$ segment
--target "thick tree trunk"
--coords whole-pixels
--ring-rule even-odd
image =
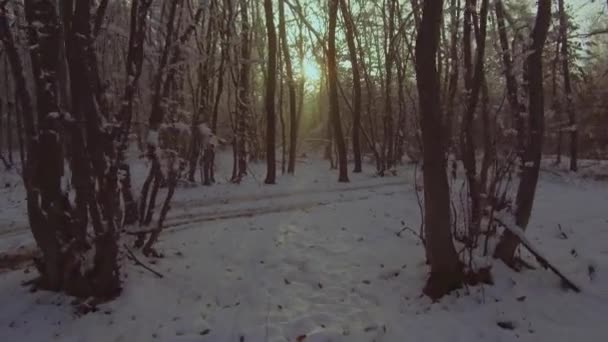
[[[425,233],[427,254],[431,267],[431,273],[424,290],[425,294],[434,299],[439,298],[452,290],[461,286],[463,276],[461,264],[458,259],[453,242],[451,230],[449,189],[446,172],[445,147],[444,131],[440,103],[437,99],[440,89],[439,78],[436,67],[436,55],[438,47],[443,0],[425,0],[422,19],[419,29],[416,46],[416,66],[417,82],[420,105],[420,113],[423,144],[423,170],[425,213],[424,221],[426,226]]]
[[[33,235],[42,253],[42,258],[36,262],[41,276],[37,284],[42,287],[82,297],[107,297],[116,295],[120,290],[120,284],[117,264],[116,225],[117,211],[111,199],[116,197],[116,178],[110,177],[115,173],[111,170],[99,177],[106,169],[97,170],[97,175],[93,173],[91,166],[98,157],[100,151],[96,149],[95,137],[89,137],[86,145],[83,129],[73,123],[83,121],[87,135],[94,135],[93,127],[99,130],[100,126],[91,113],[84,116],[76,111],[71,118],[60,110],[56,75],[60,64],[59,53],[60,36],[55,2],[41,0],[25,2],[26,17],[29,23],[28,35],[38,102],[39,128],[35,127],[33,110],[22,67],[4,12],[0,10],[0,35],[10,58],[26,133],[27,159],[24,163],[24,181],[28,197],[28,214]],[[89,27],[90,1],[80,1],[74,9],[74,15],[70,17],[70,34],[78,33],[79,45],[72,52],[84,52],[81,48],[90,42]],[[68,158],[76,194],[74,207],[61,187],[64,163],[63,145],[68,146]],[[95,251],[92,269],[82,264],[92,246],[88,241],[87,231],[89,216],[93,227]],[[80,56],[85,72],[95,69],[85,65],[91,61],[85,53]],[[88,77],[84,75],[72,75],[75,79]]]
[[[275,151],[276,121],[274,97],[275,96],[277,72],[277,37],[273,17],[274,15],[272,5],[272,0],[264,0],[264,6],[266,23],[268,46],[268,54],[267,77],[265,100],[266,118],[266,145],[267,175],[265,181],[266,184],[276,184],[276,160]]]
[[[544,125],[543,65],[542,60],[543,50],[551,18],[551,0],[538,0],[538,10],[534,27],[531,33],[531,43],[526,61],[526,67],[528,83],[529,110],[528,123],[530,132],[524,153],[523,168],[516,198],[515,208],[515,224],[525,231],[531,215],[539,174],[543,143]],[[502,260],[509,265],[513,265],[515,251],[520,240],[510,230],[505,230],[496,248],[494,256]]]
[[[564,4],[564,0],[558,0],[559,8],[560,37],[561,43],[561,57],[564,86],[564,91],[566,106],[566,110],[569,122],[568,132],[570,133],[570,170],[576,172],[578,169],[577,161],[578,157],[578,133],[574,109],[573,100],[574,95],[572,91],[570,69],[569,45],[568,40],[568,22]]]
[[[329,0],[329,28],[328,37],[327,60],[327,67],[329,87],[330,118],[337,147],[338,152],[339,182],[349,182],[348,176],[347,155],[346,146],[342,130],[342,125],[340,117],[338,95],[338,80],[336,54],[336,28],[338,4],[338,0]]]

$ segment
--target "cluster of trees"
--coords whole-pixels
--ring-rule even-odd
[[[297,155],[306,138],[323,142],[331,166],[339,168],[339,181],[348,182],[348,160],[354,163],[353,172],[361,172],[368,155],[379,175],[385,176],[406,158],[424,163],[424,237],[431,274],[426,290],[436,298],[463,282],[463,268],[454,246],[454,238],[476,247],[483,225],[494,212],[511,206],[518,226],[525,227],[530,217],[542,154],[553,153],[559,162],[567,149],[571,170],[576,171],[578,157],[595,158],[606,156],[608,118],[605,114],[608,64],[606,26],[600,21],[588,32],[581,32],[564,0],[540,0],[535,7],[526,0],[380,0],[171,0],[9,0],[0,2],[0,158],[7,169],[21,163],[27,196],[30,225],[42,254],[39,262],[40,286],[81,296],[113,296],[120,290],[119,261],[120,237],[125,227],[140,226],[129,232],[137,236],[136,245],[150,256],[180,179],[195,181],[199,166],[204,169],[202,182],[212,184],[216,134],[231,144],[233,153],[232,181],[238,183],[248,174],[248,161],[266,159],[267,167],[266,184],[275,184],[278,164],[283,172],[295,173]],[[447,165],[463,165],[467,188],[462,224],[456,223]],[[137,147],[148,158],[149,170],[141,189],[132,189],[128,148]],[[512,265],[518,240],[506,230],[494,254]],[[517,174],[519,180],[513,205],[508,198],[511,173]],[[320,67],[320,80],[306,80],[305,65]]]

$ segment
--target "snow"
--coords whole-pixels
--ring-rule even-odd
[[[558,169],[542,171],[533,215],[525,236],[566,274],[576,279],[586,290],[579,294],[563,290],[556,275],[541,269],[516,273],[491,259],[495,285],[464,288],[435,303],[420,294],[428,273],[419,239],[408,232],[395,235],[404,225],[416,229],[420,223],[411,164],[398,168],[398,177],[372,177],[373,166],[367,165],[365,174],[351,174],[351,184],[337,183],[337,176],[323,160],[299,159],[295,176],[280,176],[276,186],[263,186],[264,164],[251,164],[251,175],[240,185],[229,184],[230,154],[219,154],[217,184],[211,187],[179,188],[158,247],[166,256],[155,261],[137,256],[165,276],[162,280],[127,260],[122,271],[127,275],[122,296],[99,307],[99,311],[77,317],[69,297],[48,292],[31,293],[19,284],[34,277],[34,269],[0,272],[0,335],[6,341],[297,341],[445,341],[604,341],[608,333],[608,246],[607,183],[564,173]],[[13,186],[0,192],[0,252],[15,247],[18,239],[26,247],[32,242],[24,228],[24,204],[20,199],[18,176],[12,175]],[[133,166],[134,183],[139,183],[146,166],[142,162]],[[535,260],[522,249],[522,257],[535,265]],[[501,328],[498,324],[513,326],[513,330]]]
[[[149,146],[159,146],[159,134],[158,130],[149,130],[148,132],[146,141]]]

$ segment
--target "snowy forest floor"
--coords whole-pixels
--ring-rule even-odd
[[[275,186],[263,186],[264,165],[252,165],[252,175],[241,185],[229,184],[221,173],[215,187],[179,188],[158,247],[165,257],[160,259],[142,259],[165,276],[161,279],[126,259],[123,296],[82,317],[76,314],[69,297],[42,291],[31,293],[20,284],[36,275],[31,265],[0,271],[0,335],[4,341],[306,341],[554,341],[605,341],[608,332],[608,182],[570,176],[558,168],[544,168],[527,236],[554,263],[584,287],[579,295],[563,289],[556,275],[542,269],[515,273],[496,261],[492,268],[495,284],[460,289],[436,304],[420,294],[429,269],[424,262],[424,251],[417,237],[407,231],[397,236],[404,225],[417,231],[421,218],[414,188],[414,166],[400,166],[397,177],[373,178],[369,164],[366,173],[353,175],[349,184],[338,184],[336,172],[328,172],[327,162],[308,158],[297,164],[296,176],[281,176]],[[27,225],[23,193],[15,177],[3,176],[2,183],[11,183],[0,191],[0,253],[8,254],[33,247]],[[523,250],[522,257],[537,265]],[[226,160],[219,168],[230,169]]]

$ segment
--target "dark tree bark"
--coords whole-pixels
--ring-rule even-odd
[[[480,200],[483,208],[484,203],[483,199],[488,197],[488,175],[491,165],[495,158],[493,135],[491,125],[489,90],[485,74],[482,81],[481,98],[482,103],[481,110],[483,133],[482,131],[483,138],[483,157],[481,165],[479,186],[480,188],[480,192],[485,195]]]
[[[337,147],[338,152],[339,182],[349,182],[348,175],[346,146],[342,130],[339,108],[337,64],[336,57],[336,28],[338,4],[338,0],[329,0],[329,26],[328,37],[327,60],[327,67],[329,87],[330,118]]]
[[[249,39],[250,31],[250,27],[247,8],[247,0],[241,0],[241,66],[239,78],[238,106],[237,133],[237,144],[238,172],[236,181],[239,182],[247,173],[247,134],[248,130],[247,123],[247,119],[249,115],[250,107],[250,66],[251,51]]]
[[[469,188],[469,195],[471,202],[471,209],[470,224],[469,228],[472,238],[478,234],[480,228],[481,216],[481,206],[480,185],[477,177],[476,150],[474,138],[474,118],[479,98],[479,95],[484,76],[484,64],[488,5],[488,0],[482,0],[480,12],[479,33],[477,36],[475,69],[472,71],[471,52],[471,21],[473,13],[476,9],[475,0],[465,0],[465,20],[463,38],[465,66],[465,85],[467,96],[467,101],[463,118],[463,123],[462,140],[461,145],[463,162],[466,172],[467,180]]]
[[[8,104],[10,93],[8,90],[9,85],[8,76],[9,75],[8,68],[8,64],[6,61],[5,66],[5,82],[4,87],[7,89],[6,94],[8,95],[6,99],[6,106],[4,106],[4,101],[0,93],[0,156],[5,164],[5,166],[8,165],[8,161],[6,161],[3,154],[4,144],[4,140],[3,140],[5,136],[3,132],[5,128],[4,119],[5,114],[3,113],[6,112],[7,119],[9,116],[8,109]]]
[[[38,103],[38,128],[34,122],[34,113],[23,72],[23,68],[7,23],[5,10],[0,10],[0,35],[10,58],[26,133],[27,158],[24,162],[24,179],[27,195],[28,215],[31,229],[43,257],[35,261],[41,277],[35,283],[41,287],[83,297],[112,297],[120,292],[120,283],[117,263],[118,215],[116,204],[117,181],[115,169],[103,167],[94,170],[94,166],[99,160],[111,159],[112,144],[105,144],[109,149],[102,149],[101,129],[96,112],[73,111],[72,116],[65,114],[59,106],[59,98],[56,78],[60,67],[59,48],[61,42],[56,2],[41,0],[25,1],[25,10],[28,23],[28,36]],[[78,63],[71,57],[69,61],[70,68],[83,68],[83,75],[72,75],[71,84],[90,80],[89,72],[96,69],[87,64],[92,60],[83,47],[90,47],[90,1],[85,0],[70,9],[70,23],[68,35],[77,36],[79,41],[72,47],[73,58],[78,54]],[[61,181],[64,170],[64,156],[68,160],[76,195],[74,206],[62,188]],[[91,82],[83,82],[82,105],[95,100]],[[93,267],[89,268],[82,263],[95,245]],[[93,229],[92,242],[87,232],[90,220]],[[84,128],[79,127],[78,122],[83,122]],[[63,153],[67,145],[67,154]]]
[[[8,52],[5,59],[5,67],[6,73],[4,78],[6,90],[6,125],[7,153],[8,161],[11,165],[14,164],[13,155],[13,125],[12,127],[13,120],[12,118],[14,110],[16,113],[16,105],[15,101],[10,100],[16,98],[15,92],[12,89],[9,74],[9,59]],[[21,133],[18,125],[17,133],[20,140],[21,138]],[[16,119],[19,120],[20,116],[15,114]]]
[[[443,124],[440,103],[437,99],[440,93],[439,76],[436,67],[436,57],[439,41],[439,34],[442,12],[443,0],[426,0],[424,3],[422,19],[419,29],[416,46],[416,71],[421,115],[420,115],[423,145],[423,170],[425,213],[424,221],[426,226],[425,235],[427,254],[431,267],[431,273],[424,290],[425,294],[436,299],[461,286],[463,276],[461,266],[453,244],[450,222],[450,206],[449,189],[446,172],[445,144]]]
[[[385,58],[384,62],[385,74],[385,85],[384,110],[383,121],[384,135],[382,151],[384,158],[384,169],[388,170],[393,167],[394,159],[394,122],[392,104],[392,82],[395,47],[395,41],[394,37],[395,33],[396,0],[389,0],[388,7],[388,17],[385,19],[389,22],[385,24]],[[383,175],[385,170],[381,170]]]
[[[295,168],[297,145],[297,122],[296,84],[294,79],[292,63],[287,36],[285,19],[284,0],[279,0],[279,31],[287,78],[289,104],[290,132],[289,157],[287,171],[290,174],[294,174]]]
[[[273,17],[272,0],[264,0],[264,6],[266,22],[268,49],[267,81],[265,98],[266,120],[267,127],[266,130],[266,145],[267,175],[265,181],[266,184],[276,184],[276,160],[275,151],[276,121],[274,97],[275,96],[277,72],[277,37]]]
[[[551,0],[539,0],[537,14],[534,27],[531,33],[531,44],[527,55],[526,64],[527,79],[529,84],[528,89],[529,113],[528,118],[529,134],[525,147],[522,173],[517,193],[515,207],[515,222],[517,226],[525,230],[531,215],[539,174],[543,143],[544,125],[543,65],[542,60],[543,50],[551,19]],[[505,230],[496,248],[494,256],[502,260],[509,265],[514,265],[514,254],[520,239],[508,230]]]
[[[560,100],[557,95],[557,76],[559,60],[560,52],[560,42],[558,41],[556,45],[555,55],[552,61],[552,92],[551,90],[552,101],[551,106],[552,110],[555,114],[555,119],[558,123],[556,151],[556,159],[555,163],[560,166],[562,159],[562,149],[563,133],[561,128],[562,122],[562,117]]]
[[[278,112],[279,110],[278,114],[280,122],[281,138],[281,170],[282,174],[286,174],[287,155],[286,128],[286,124],[284,114],[284,85],[283,74],[280,72],[279,79]],[[278,66],[279,70],[283,69],[281,56],[279,56]]]
[[[221,52],[220,63],[217,74],[218,78],[216,94],[214,101],[211,123],[211,129],[213,134],[217,134],[217,127],[220,101],[224,90],[224,74],[226,69],[226,65],[229,60],[230,41],[229,43],[230,35],[230,26],[232,15],[232,7],[231,0],[223,0],[224,2],[222,18],[224,25],[222,28],[221,37]]]
[[[340,6],[342,15],[344,19],[347,42],[351,64],[352,76],[353,82],[352,103],[353,109],[352,113],[353,117],[352,140],[354,163],[355,164],[353,172],[358,173],[362,171],[362,164],[360,140],[361,114],[362,93],[361,80],[356,42],[355,43],[356,30],[349,7],[346,0],[340,0]]]
[[[4,115],[3,110],[3,101],[0,94],[0,158],[4,165],[6,169],[10,169],[10,165],[3,155],[3,147],[4,147],[2,139],[3,135],[3,131],[4,127],[3,122]]]
[[[568,24],[567,15],[564,4],[564,0],[558,0],[560,32],[561,52],[561,57],[564,87],[565,105],[569,123],[568,131],[570,134],[570,170],[576,172],[578,169],[577,161],[578,157],[578,133],[576,119],[573,102],[573,95],[571,83],[569,47],[568,36]]]

